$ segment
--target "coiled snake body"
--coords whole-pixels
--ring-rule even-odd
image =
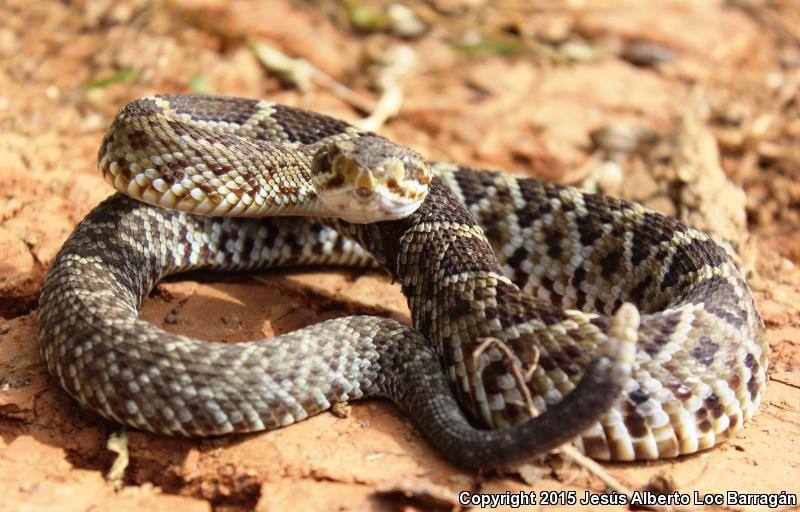
[[[526,459],[572,439],[589,455],[599,459],[628,460],[672,457],[705,449],[736,433],[755,412],[764,390],[769,351],[762,322],[744,277],[722,248],[703,233],[640,206],[554,184],[447,164],[434,164],[433,180],[420,171],[420,156],[330,117],[263,101],[215,97],[163,96],[138,100],[123,109],[106,135],[99,154],[101,171],[116,188],[147,202],[211,215],[328,214],[330,210],[369,196],[372,209],[387,210],[405,200],[396,219],[361,225],[336,219],[211,217],[163,209],[117,194],[96,208],[71,234],[46,278],[40,304],[39,335],[48,369],[81,404],[115,421],[151,431],[181,435],[209,435],[277,428],[329,408],[332,403],[374,395],[388,395],[409,413],[442,454],[464,467],[495,466]],[[168,333],[137,318],[138,305],[164,275],[196,268],[245,269],[317,264],[374,265],[376,261],[389,270],[408,298],[414,329],[392,320],[360,316],[335,319],[269,340],[236,344],[207,343]],[[354,152],[358,162],[377,162],[378,172],[369,174],[328,147]],[[318,202],[319,187],[344,190],[327,203]],[[370,138],[384,151],[378,157],[357,145]],[[335,172],[312,174],[319,161],[332,165]],[[382,186],[390,197],[376,202],[372,194]],[[357,207],[350,221],[370,220]],[[542,414],[531,419],[531,405]]]

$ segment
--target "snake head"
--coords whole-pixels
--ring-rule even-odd
[[[431,167],[420,154],[379,136],[366,135],[361,137],[324,144],[315,154],[312,167],[312,180],[317,191],[319,201],[330,211],[330,215],[354,223],[369,223],[403,218],[413,213],[422,203],[427,194],[432,177]]]

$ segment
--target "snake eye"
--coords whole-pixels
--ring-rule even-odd
[[[372,196],[373,192],[371,189],[364,187],[360,187],[356,189],[355,188],[355,192],[358,197],[362,199],[368,199]]]

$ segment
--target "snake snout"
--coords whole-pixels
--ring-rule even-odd
[[[322,145],[314,157],[312,168],[312,180],[318,192],[319,200],[333,216],[352,222],[367,223],[398,219],[411,214],[418,208],[427,194],[432,172],[428,163],[421,155],[381,137],[372,135],[365,135],[355,139],[327,143]]]

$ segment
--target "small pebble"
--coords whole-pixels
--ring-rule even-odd
[[[165,323],[170,324],[177,324],[178,320],[177,316],[173,313],[168,313],[165,317],[164,319]]]
[[[628,154],[636,150],[642,145],[651,143],[656,140],[656,135],[651,129],[631,123],[621,122],[615,122],[603,127],[593,130],[590,134],[590,138],[595,149],[600,149],[610,153],[617,153]]]
[[[627,44],[622,51],[621,57],[636,66],[649,67],[661,64],[671,64],[675,59],[675,53],[667,47],[653,42],[641,40],[634,40]]]
[[[350,405],[346,402],[337,402],[332,405],[330,410],[333,415],[340,418],[346,418],[350,415],[351,409]]]

